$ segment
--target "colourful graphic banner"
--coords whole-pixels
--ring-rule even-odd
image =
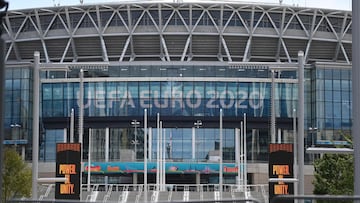
[[[144,173],[144,166],[143,162],[93,162],[89,168],[88,163],[84,163],[84,172],[86,173],[90,170],[91,173],[98,174],[117,174],[140,173]],[[205,174],[219,174],[219,163],[194,163],[172,162],[167,162],[165,166],[166,173],[181,174],[192,174],[196,173]],[[231,163],[223,164],[223,174],[235,174],[238,172],[238,168],[235,164]],[[156,167],[156,163],[150,161],[147,168],[148,173],[156,173],[157,169]]]

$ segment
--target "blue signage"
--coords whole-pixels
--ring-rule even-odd
[[[198,82],[170,81],[168,82],[90,82],[84,84],[84,99],[83,104],[85,116],[137,116],[142,115],[143,109],[148,109],[149,115],[155,116],[158,113],[165,116],[218,116],[219,109],[223,109],[224,116],[241,116],[245,113],[250,116],[255,117],[267,117],[270,115],[271,83],[261,82]],[[42,84],[43,111],[44,117],[57,117],[62,116],[67,117],[71,108],[78,109],[80,104],[79,99],[79,83],[73,83],[67,84],[61,83]],[[276,91],[275,101],[280,108],[276,109],[278,115],[282,117],[292,117],[293,109],[296,105],[297,97],[297,85],[290,83],[283,83],[276,86]]]
[[[3,143],[5,145],[24,145],[28,144],[28,140],[22,139],[20,140],[4,140]]]

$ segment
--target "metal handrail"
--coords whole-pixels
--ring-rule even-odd
[[[274,197],[273,197],[270,202],[273,203],[280,203],[284,201],[285,200],[323,200],[332,201],[336,202],[342,200],[340,201],[349,200],[360,200],[360,196],[341,195],[278,195]]]
[[[26,200],[18,199],[20,200],[15,199],[7,201],[7,203],[88,203],[88,201],[84,201],[58,200]],[[249,203],[253,202],[254,203],[263,203],[259,200],[254,198],[248,198],[246,199],[241,199],[223,200],[206,200],[200,201],[202,200],[197,200],[195,201],[191,200],[191,203],[205,203],[203,202],[210,203],[228,203],[226,202],[237,203],[244,202]],[[171,202],[174,203],[183,203],[183,201],[177,201],[179,202],[173,201]],[[159,203],[169,203],[167,202],[156,202]],[[151,201],[147,202],[150,203],[150,202]]]

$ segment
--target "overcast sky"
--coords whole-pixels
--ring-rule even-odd
[[[303,7],[329,8],[334,9],[347,10],[351,10],[351,5],[352,0],[282,0],[284,4],[293,5],[297,5]],[[67,5],[76,5],[80,4],[80,0],[5,0],[10,3],[9,10],[24,9],[28,8],[45,7],[51,7],[58,4],[62,6]],[[91,4],[103,2],[103,3],[110,2],[116,2],[127,1],[125,0],[83,0],[84,4]],[[231,0],[237,2],[258,2],[267,3],[278,4],[280,0],[246,0],[248,1],[242,0]],[[179,1],[186,2],[193,2],[197,0],[162,0],[169,2]],[[216,1],[212,0],[215,2],[219,2],[221,1]],[[138,2],[143,2],[142,0]]]

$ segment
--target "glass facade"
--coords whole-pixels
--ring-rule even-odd
[[[309,127],[317,127],[316,137],[312,140],[316,140],[315,144],[330,144],[334,143],[341,144],[345,143],[343,135],[351,135],[351,120],[352,116],[351,105],[352,101],[351,86],[352,88],[351,79],[351,69],[349,68],[330,67],[323,65],[317,65],[316,70],[312,75],[313,80],[312,93],[312,109],[317,110],[312,112],[312,122],[310,122]]]
[[[134,151],[135,147],[134,143],[135,129],[129,124],[133,118],[142,121],[145,108],[153,120],[152,127],[152,155],[156,154],[157,137],[154,119],[158,113],[163,118],[166,140],[166,157],[173,160],[184,161],[193,160],[192,149],[193,135],[196,141],[195,160],[206,161],[210,152],[218,149],[219,141],[219,131],[218,127],[219,109],[223,109],[225,122],[224,131],[224,160],[234,161],[235,151],[234,145],[236,130],[240,128],[240,123],[245,113],[249,123],[247,130],[247,158],[253,161],[267,161],[271,108],[271,91],[272,85],[269,71],[266,66],[257,69],[250,67],[233,68],[218,66],[145,66],[111,66],[104,70],[88,70],[85,75],[84,90],[84,111],[85,121],[83,159],[87,159],[89,139],[91,133],[92,156],[94,161],[106,160],[111,161],[119,161],[124,150]],[[306,69],[305,91],[306,101],[305,125],[306,144],[344,144],[343,134],[351,134],[351,69],[347,66],[334,66],[327,64],[316,64]],[[75,109],[75,117],[78,118],[79,90],[78,69],[73,69],[68,73],[54,71],[41,73],[42,80],[41,87],[40,160],[45,161],[55,161],[55,143],[69,139],[69,122],[71,109]],[[31,143],[32,125],[32,70],[26,67],[15,67],[6,69],[5,127],[7,140],[24,139]],[[275,113],[277,126],[284,142],[293,142],[292,127],[293,112],[297,107],[297,87],[296,72],[284,71],[275,77]],[[141,160],[143,156],[143,122],[137,129],[136,159]],[[200,119],[205,124],[200,128],[193,128],[195,119]],[[31,159],[31,144],[26,145],[26,159]],[[78,140],[76,128],[74,141]],[[191,75],[184,74],[191,69]],[[223,73],[220,77],[215,77],[218,73]],[[149,73],[152,77],[143,77]],[[194,78],[192,74],[200,76]],[[129,74],[120,74],[121,71]]]
[[[12,143],[18,143],[17,149],[21,152],[20,146],[26,146],[26,159],[31,159],[31,147],[27,143],[31,143],[32,133],[32,72],[30,68],[26,67],[15,67],[6,69],[5,76],[5,96],[4,100],[5,104],[4,117],[4,124],[5,134],[4,136],[5,144]]]
[[[129,157],[124,157],[122,153],[131,151],[134,152],[134,159],[139,161],[143,160],[144,135],[143,128],[138,127],[136,135],[137,145],[135,150],[135,128],[101,128],[93,129],[89,128],[84,131],[84,137],[83,158],[87,161],[89,153],[89,138],[90,136],[91,160],[97,162],[102,162],[107,159],[111,162],[116,162],[129,160]],[[205,162],[209,161],[209,154],[219,149],[220,140],[219,139],[219,128],[164,128],[163,132],[165,136],[165,156],[167,160],[171,160],[177,162],[189,162],[193,161],[200,162]],[[253,129],[247,133],[247,139],[254,141],[254,143],[248,142],[247,147],[249,151],[247,155],[248,159],[254,161],[267,161],[268,152],[268,135],[266,130]],[[45,140],[40,148],[40,160],[47,161],[55,161],[55,143],[64,141],[64,129],[52,130],[46,130]],[[224,161],[231,163],[235,161],[235,141],[236,129],[223,129],[223,149]],[[156,128],[150,128],[151,142],[149,146],[150,153],[149,157],[150,161],[156,161],[158,140]],[[292,134],[292,130],[283,130],[284,137],[289,137],[286,141],[290,141]],[[109,132],[109,149],[106,153],[106,132]],[[195,135],[195,150],[193,159],[192,136]]]

